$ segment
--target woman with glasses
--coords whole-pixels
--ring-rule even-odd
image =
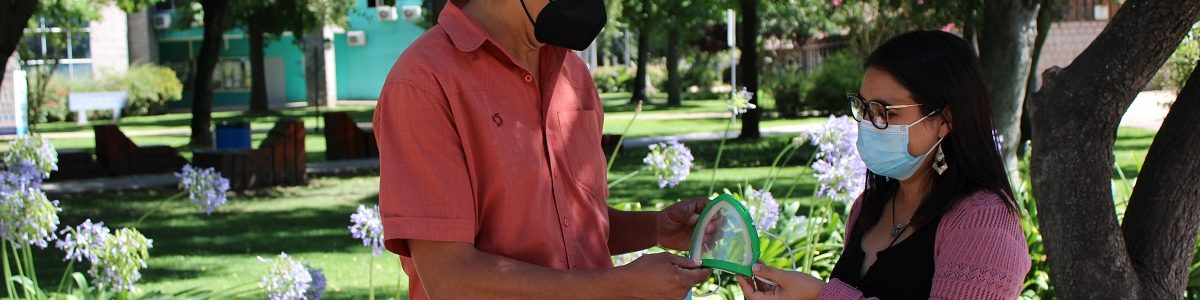
[[[1031,262],[999,150],[993,136],[992,108],[978,59],[962,38],[940,31],[916,31],[897,36],[880,45],[865,61],[864,81],[859,92],[848,96],[852,112],[859,125],[857,148],[868,170],[865,190],[851,208],[843,252],[827,282],[803,273],[780,270],[762,265],[754,266],[754,274],[766,280],[757,284],[746,278],[738,278],[747,299],[1016,299]]]

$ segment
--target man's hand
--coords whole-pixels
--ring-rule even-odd
[[[657,244],[665,248],[676,250],[685,251],[689,250],[692,237],[695,225],[699,221],[700,215],[710,200],[706,199],[694,199],[679,202],[668,207],[659,212],[656,219],[656,234]]]
[[[668,299],[673,300],[684,299],[692,287],[707,280],[711,274],[711,270],[701,268],[699,263],[690,259],[667,253],[656,253],[642,256],[627,265],[613,269],[613,275],[617,276],[619,281],[624,282],[620,288],[625,290],[626,295],[641,299]]]

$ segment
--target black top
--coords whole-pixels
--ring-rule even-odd
[[[941,216],[919,228],[909,237],[877,253],[877,258],[864,275],[860,276],[865,257],[861,242],[862,236],[851,236],[839,260],[836,264],[831,277],[855,287],[862,292],[864,297],[876,297],[887,300],[896,299],[929,299],[934,271],[934,247]],[[864,229],[859,232],[869,231]]]

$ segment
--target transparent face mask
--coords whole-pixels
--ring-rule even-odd
[[[759,240],[758,233],[746,208],[732,196],[727,194],[723,194],[711,201],[702,213],[697,225],[693,236],[690,257],[694,259],[700,259],[702,266],[753,278],[752,267],[759,259]]]

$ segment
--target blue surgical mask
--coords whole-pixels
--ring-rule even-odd
[[[899,180],[906,180],[915,173],[921,164],[937,145],[941,139],[928,151],[920,156],[914,157],[908,152],[909,136],[909,128],[929,117],[932,113],[908,125],[890,125],[885,129],[878,129],[868,121],[859,121],[859,131],[856,145],[860,155],[867,168],[875,174]]]

